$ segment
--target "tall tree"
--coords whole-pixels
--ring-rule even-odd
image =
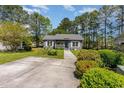
[[[103,29],[103,35],[104,35],[104,48],[107,48],[107,29],[109,24],[111,23],[111,16],[112,16],[113,10],[111,6],[103,6],[99,11],[100,12],[100,15],[99,18],[100,18],[101,28]],[[103,28],[102,28],[103,27]]]
[[[49,19],[43,16],[36,12],[30,15],[30,24],[33,36],[36,43],[36,47],[40,47],[39,46],[41,39],[42,35],[44,35],[48,33],[49,29],[50,25],[51,27],[50,20]]]
[[[23,10],[23,8],[21,6],[17,5],[1,5],[0,8],[0,20],[3,21],[9,21],[16,22],[24,24],[27,24],[28,22],[28,16],[29,16],[27,12]]]
[[[122,5],[118,5],[120,6],[114,6],[115,10],[114,10],[116,14],[115,18],[117,22],[117,28],[119,28],[119,32],[118,35],[119,35],[123,34],[121,33],[124,32],[124,6]]]
[[[64,18],[60,23],[58,27],[58,29],[62,29],[66,31],[65,32],[69,33],[70,28],[72,24],[72,22],[68,19],[70,18]]]

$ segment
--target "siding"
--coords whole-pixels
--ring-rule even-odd
[[[6,50],[6,47],[2,45],[4,44],[0,43],[0,49],[1,51]]]

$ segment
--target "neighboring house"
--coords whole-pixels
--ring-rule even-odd
[[[116,37],[114,41],[115,45],[120,46],[120,45],[124,45],[124,33],[122,33],[122,34],[117,37]]]
[[[0,41],[0,51],[2,51],[6,50],[6,48]]]
[[[0,51],[4,51],[12,49],[8,46],[4,46],[0,41]],[[24,49],[23,43],[20,43],[20,47],[19,45],[18,49]]]
[[[2,42],[0,42],[0,51],[5,51],[12,48],[9,47],[8,45],[7,47],[2,44]],[[20,43],[20,47],[19,45],[18,49],[22,50],[20,49],[24,49],[23,43]],[[28,31],[30,28],[30,26],[25,24],[24,26],[23,24],[24,28],[26,28]],[[30,34],[30,31],[29,32]]]
[[[83,45],[82,41],[83,43],[83,39],[82,36],[81,36],[77,34],[57,34],[55,35],[46,35],[43,39],[44,43],[44,47],[47,48],[47,47],[56,48],[73,49],[81,49]]]
[[[115,49],[121,51],[123,51],[124,53],[124,34],[121,34],[120,36],[116,38],[114,44],[115,42]]]
[[[115,41],[116,46],[117,45],[121,45],[124,44],[124,38],[117,38]]]

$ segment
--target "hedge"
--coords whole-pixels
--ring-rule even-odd
[[[89,70],[82,76],[81,80],[80,87],[85,88],[120,88],[124,87],[124,76],[123,76],[112,71],[106,70],[108,69],[98,68],[93,68]]]
[[[91,60],[92,61],[85,60],[83,61],[77,61],[76,64],[76,69],[75,74],[77,78],[79,78],[88,70],[95,67],[99,67],[99,66],[98,62],[93,61]]]
[[[95,50],[81,50],[77,56],[77,59],[80,60],[92,60],[97,62],[101,62],[101,58],[99,52]]]
[[[121,54],[118,52],[111,50],[106,50],[108,49],[104,50],[99,50],[99,52],[101,56],[103,62],[105,66],[110,67],[112,68],[117,66],[117,65],[121,63],[122,59],[121,61]]]

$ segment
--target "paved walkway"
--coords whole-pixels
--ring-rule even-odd
[[[70,88],[74,87],[75,88],[79,85],[79,81],[75,78],[73,73],[75,68],[74,63],[76,61],[76,57],[69,51],[68,50],[64,51],[64,59],[60,59],[48,58],[30,57],[15,61],[16,62],[11,62],[6,64],[0,65],[0,87],[6,87],[13,88],[11,87],[22,88],[42,88],[58,88],[56,87],[63,88]]]

